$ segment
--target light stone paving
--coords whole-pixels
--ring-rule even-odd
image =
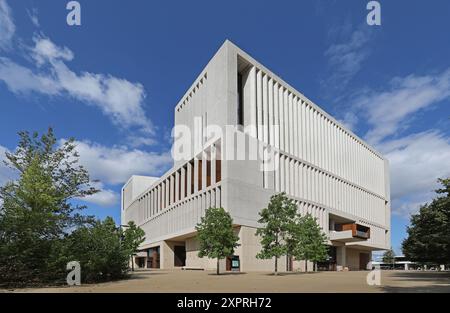
[[[213,272],[206,271],[154,270],[151,271],[139,271],[132,274],[129,279],[113,282],[75,287],[45,288],[22,289],[13,291],[20,292],[60,292],[64,293],[105,292],[195,292],[322,292],[344,292],[348,293],[369,292],[450,292],[450,272],[385,271],[381,273],[381,286],[369,286],[366,282],[367,271],[333,272],[305,273],[281,273],[277,277],[268,272],[228,273],[218,276]]]

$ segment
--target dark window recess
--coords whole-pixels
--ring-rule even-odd
[[[163,196],[162,189],[162,183],[160,186],[159,192],[160,206],[160,211],[163,207],[163,201],[162,194]]]
[[[209,160],[207,160],[207,164],[206,164],[207,169],[206,174],[206,187],[212,186],[211,185],[211,161]]]
[[[202,189],[202,160],[198,160],[198,191],[201,191]]]
[[[185,246],[174,246],[174,266],[179,267],[185,266],[186,262],[186,251]]]
[[[195,192],[194,187],[194,180],[195,182],[194,173],[194,161],[192,161],[194,160],[190,161],[190,165],[189,165],[191,169],[191,194],[193,194]]]
[[[182,183],[181,181],[182,179],[181,171],[178,171],[178,197],[177,201],[181,200],[182,196],[181,197]]]
[[[172,182],[171,184],[171,180],[170,177],[167,181],[166,189],[167,188],[168,188],[167,193],[168,191],[168,204],[166,205],[170,206],[172,202],[171,191],[172,187],[171,189]]]
[[[187,182],[188,170],[187,172],[187,167],[188,166],[184,167],[184,174],[185,172],[184,179],[184,191],[183,198],[187,197],[187,190],[188,186]]]
[[[221,180],[221,161],[222,160],[218,159],[216,161],[216,182],[220,182]]]
[[[243,78],[241,73],[238,73],[238,81],[237,92],[238,98],[237,115],[238,125],[244,125],[244,107],[243,84]]]

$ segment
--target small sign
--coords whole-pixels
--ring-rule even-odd
[[[233,256],[231,262],[231,270],[234,271],[240,271],[240,263],[239,256]]]

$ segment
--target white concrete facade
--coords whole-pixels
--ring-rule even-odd
[[[175,107],[175,126],[183,125],[192,131],[192,148],[185,160],[176,160],[172,169],[155,181],[131,178],[122,191],[122,223],[134,220],[147,234],[141,249],[159,246],[159,267],[172,268],[181,262],[166,257],[174,254],[174,245],[185,246],[185,265],[189,267],[214,268],[214,260],[199,260],[196,254],[195,226],[208,207],[221,206],[231,213],[241,244],[234,254],[239,257],[241,270],[273,270],[273,260],[259,260],[254,257],[260,248],[255,232],[258,226],[259,213],[274,193],[284,192],[296,202],[301,213],[313,215],[330,239],[329,244],[336,248],[333,261],[337,270],[370,268],[370,251],[390,248],[390,203],[388,162],[383,156],[303,95],[229,41],[226,41],[218,51]],[[254,153],[255,158],[248,158],[253,146],[263,151],[274,151],[272,163],[276,165],[274,171],[262,171],[269,161]],[[228,125],[233,126],[220,134],[210,130],[211,125],[225,129]],[[304,269],[303,261],[293,261],[290,269]],[[280,269],[287,267],[287,258],[281,258]],[[137,196],[129,187],[142,191]],[[178,247],[178,257],[183,256]]]

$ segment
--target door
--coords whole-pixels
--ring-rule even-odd
[[[368,253],[360,253],[359,259],[360,261],[359,269],[362,270],[367,270],[367,266],[370,260],[370,254]]]
[[[185,246],[174,246],[174,266],[179,267],[185,266],[186,256],[186,251]]]
[[[231,271],[231,267],[232,261],[231,257],[227,257],[226,260],[226,271]]]

